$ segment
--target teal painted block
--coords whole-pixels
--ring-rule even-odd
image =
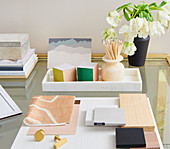
[[[93,69],[87,68],[77,68],[77,73],[78,81],[93,81]]]
[[[99,77],[99,72],[98,67],[99,67],[98,63],[91,63],[85,62],[81,64],[82,65],[77,66],[77,75],[78,81],[98,81]]]

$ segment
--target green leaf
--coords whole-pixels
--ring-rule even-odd
[[[139,17],[142,18],[146,18],[146,20],[152,22],[152,18],[149,12],[143,11],[142,10],[139,14]]]
[[[160,5],[157,7],[160,8],[168,3],[166,1],[162,1]]]
[[[139,17],[142,18],[144,17],[143,14],[142,10],[139,14]]]
[[[127,7],[125,7],[126,10],[131,14],[132,14],[132,11]]]
[[[134,3],[134,7],[137,8],[139,8],[135,5]]]
[[[148,14],[148,19],[147,20],[151,22],[153,21],[153,20],[150,14]]]
[[[120,12],[121,10],[128,6],[132,4],[133,3],[128,3],[126,4],[121,6],[116,9],[116,11]]]
[[[130,19],[127,12],[126,13],[126,8],[123,9],[124,16],[127,21],[130,21]]]
[[[151,7],[150,6],[149,11],[154,10],[161,10],[161,8],[155,7]]]
[[[150,7],[152,6],[157,7],[157,4],[156,3],[153,3],[149,4],[149,8]]]
[[[147,6],[149,5],[144,2],[140,4],[139,3],[138,8],[141,10],[145,9],[146,5]]]
[[[133,9],[133,11],[131,15],[131,19],[135,18],[133,17],[137,10]]]
[[[149,6],[147,5],[144,9],[144,10],[149,11]]]

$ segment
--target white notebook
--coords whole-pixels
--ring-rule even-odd
[[[125,113],[123,108],[95,108],[94,113],[94,125],[98,126],[102,125],[100,126],[120,126],[125,125]]]

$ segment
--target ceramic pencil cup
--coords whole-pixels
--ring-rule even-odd
[[[102,60],[106,63],[102,64],[101,69],[101,76],[103,81],[119,81],[123,80],[124,76],[124,66],[120,61],[124,60],[123,59],[123,56],[120,55],[118,59],[114,60],[107,59],[107,56],[106,55],[102,57]]]

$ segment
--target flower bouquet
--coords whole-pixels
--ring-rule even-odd
[[[118,27],[121,23],[124,16],[125,20],[129,22],[129,23],[119,27],[119,34],[125,35],[124,36],[124,42],[122,50],[122,52],[128,55],[130,65],[137,66],[143,66],[145,62],[149,40],[150,36],[153,37],[161,36],[161,34],[165,34],[165,31],[167,31],[169,27],[170,23],[170,1],[163,1],[158,5],[155,3],[147,4],[147,3],[143,1],[138,5],[137,5],[130,3],[124,5],[119,7],[114,11],[109,12],[108,16],[106,18],[107,22],[111,25],[111,28],[106,28],[103,34],[103,40],[108,40],[106,39],[114,40],[118,38],[114,27]],[[155,11],[157,12],[157,16],[155,19],[153,16],[153,12]],[[123,14],[119,14],[122,10]]]

